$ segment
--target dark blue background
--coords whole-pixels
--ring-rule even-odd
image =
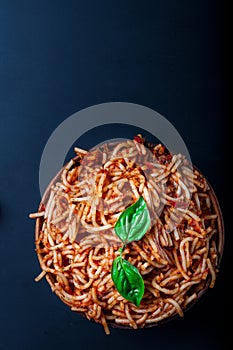
[[[45,143],[55,128],[70,115],[79,110],[94,104],[113,101],[131,102],[151,107],[166,117],[177,128],[187,145],[193,161],[204,173],[216,191],[223,210],[226,226],[226,235],[230,234],[230,211],[227,204],[228,190],[228,166],[226,162],[228,131],[225,102],[226,89],[224,9],[220,2],[208,0],[152,1],[23,1],[0,0],[0,150],[1,158],[0,185],[0,300],[1,304],[0,323],[0,349],[82,349],[126,349],[132,346],[134,350],[150,348],[168,350],[184,349],[217,350],[224,345],[224,315],[226,295],[227,261],[230,255],[228,237],[221,271],[215,288],[209,291],[198,304],[186,314],[185,318],[151,329],[136,331],[112,330],[111,336],[106,337],[101,327],[81,318],[73,313],[52,294],[45,280],[38,284],[32,282],[40,269],[34,249],[34,222],[28,219],[28,213],[36,210],[40,199],[38,183],[38,171],[40,159]],[[117,137],[124,136],[124,128],[117,129]],[[90,135],[86,141],[88,146],[92,140]]]

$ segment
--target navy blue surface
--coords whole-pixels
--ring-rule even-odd
[[[224,98],[225,91],[224,70],[224,47],[223,10],[218,1],[71,1],[26,1],[0,0],[0,143],[1,164],[0,179],[0,298],[1,303],[0,322],[0,346],[1,350],[74,349],[129,349],[184,349],[215,350],[223,348],[225,322],[224,317],[227,273],[225,269],[230,252],[229,243],[226,247],[222,269],[216,284],[184,318],[152,329],[133,331],[112,330],[111,336],[106,337],[101,327],[74,314],[52,293],[45,280],[37,285],[33,280],[40,270],[34,248],[34,222],[28,219],[28,213],[36,210],[40,199],[38,180],[39,162],[45,143],[55,128],[70,115],[79,110],[94,104],[115,101],[131,102],[151,107],[166,117],[177,128],[187,145],[193,161],[204,173],[216,191],[224,213],[227,235],[231,234],[229,210],[227,203],[228,189],[227,166],[224,162],[227,144],[228,131]],[[124,128],[116,128],[117,137],[126,137]],[[82,141],[82,146],[91,146],[92,139],[90,134],[87,139]]]

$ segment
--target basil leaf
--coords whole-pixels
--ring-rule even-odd
[[[145,234],[149,228],[150,224],[150,218],[149,211],[147,207],[146,203],[142,196],[134,204],[129,207],[123,212],[121,214],[116,223],[114,228],[117,235],[124,243],[140,240]]]
[[[116,288],[121,295],[126,299],[132,302],[138,307],[140,306],[140,303],[144,293],[145,288],[143,279],[136,267],[134,266],[126,260],[125,260],[120,256],[113,261],[113,263],[111,272],[111,276]]]

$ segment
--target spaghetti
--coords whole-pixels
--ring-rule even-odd
[[[47,192],[44,204],[40,206],[38,213],[29,214],[33,218],[37,218],[36,250],[42,271],[36,279],[37,281],[46,276],[53,290],[73,311],[84,314],[89,319],[102,324],[106,333],[109,334],[109,324],[130,327],[134,329],[149,326],[176,315],[183,316],[183,311],[197,299],[199,292],[214,285],[219,264],[219,250],[221,253],[221,222],[215,198],[206,180],[196,169],[192,169],[183,155],[171,155],[164,146],[147,144],[139,134],[134,140],[102,145],[99,149],[88,152],[75,147],[76,156],[64,167],[59,178],[54,181]],[[119,255],[120,240],[114,232],[114,226],[121,212],[137,200],[139,196],[143,196],[153,218],[153,226],[140,241],[129,243],[124,251],[123,256],[140,271],[145,283],[145,294],[139,307],[124,299],[117,291],[111,278],[112,261]]]

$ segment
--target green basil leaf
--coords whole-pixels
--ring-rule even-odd
[[[150,215],[145,201],[142,196],[134,204],[129,207],[123,212],[121,214],[116,223],[114,228],[117,235],[124,243],[140,240],[146,233],[150,226]]]
[[[145,288],[143,279],[136,267],[134,266],[126,260],[125,260],[120,256],[113,261],[113,263],[111,272],[111,276],[116,288],[121,295],[126,299],[132,302],[138,307],[140,306],[140,303],[144,293]]]

